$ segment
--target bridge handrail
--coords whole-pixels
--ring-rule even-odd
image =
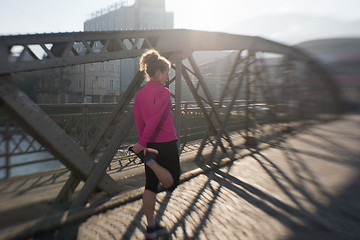
[[[69,121],[74,118],[80,118],[83,120],[78,124],[81,126],[80,131],[77,135],[82,136],[90,136],[89,131],[89,127],[96,127],[86,123],[90,117],[100,116],[104,117],[108,116],[111,112],[93,112],[89,113],[88,109],[93,107],[97,108],[100,107],[115,107],[116,103],[76,103],[72,104],[38,104],[42,109],[51,108],[73,108],[75,107],[80,108],[78,113],[67,113],[55,114],[55,113],[48,115],[57,122]],[[35,164],[58,160],[55,157],[46,155],[46,158],[40,158],[35,160],[12,163],[10,159],[14,157],[19,158],[26,158],[26,154],[47,153],[46,149],[42,148],[38,149],[33,148],[29,142],[30,146],[23,147],[27,150],[23,152],[13,147],[5,148],[5,151],[0,151],[0,158],[6,159],[5,164],[0,166],[0,174],[2,170],[6,173],[0,179],[9,178],[15,176],[31,174],[40,172],[28,172],[13,174],[11,169],[19,167],[28,166]],[[0,123],[5,126],[0,129],[0,134],[6,137],[5,141],[11,143],[12,139],[15,135],[23,135],[24,139],[29,137],[21,128],[16,130],[15,131],[15,126],[10,126],[10,123],[6,124],[5,122],[10,120],[4,117],[0,117]],[[200,109],[195,101],[182,101],[182,111],[184,116],[188,116],[189,114],[200,113]],[[245,111],[245,100],[237,100],[234,106],[234,111],[238,111],[239,114]],[[195,134],[191,129],[195,127],[185,130],[183,129],[180,139],[185,140]],[[80,139],[79,146],[86,150],[89,140]],[[183,126],[189,126],[188,118],[184,117]],[[72,136],[71,130],[63,126],[63,130]],[[55,168],[63,168],[64,166],[55,163]],[[266,104],[260,103],[253,105],[260,106],[266,106]],[[46,171],[53,170],[53,168],[49,168],[41,171]],[[223,102],[226,104],[231,101],[227,100]],[[203,125],[199,127],[204,130],[205,127]],[[74,141],[77,136],[73,136]],[[70,118],[70,120],[65,119]]]

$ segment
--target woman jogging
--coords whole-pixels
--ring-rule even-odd
[[[177,138],[171,112],[172,103],[170,98],[171,94],[168,88],[164,87],[169,78],[170,62],[159,54],[156,50],[152,49],[145,52],[140,59],[140,70],[145,72],[147,79],[147,83],[144,88],[136,94],[134,104],[134,114],[139,141],[130,149],[137,154],[145,164],[146,183],[143,195],[143,202],[144,210],[148,225],[146,233],[146,238],[155,238],[167,232],[166,229],[155,222],[154,216],[156,197],[159,181],[164,188],[171,191],[175,189],[178,184],[180,175],[180,168],[177,144]]]

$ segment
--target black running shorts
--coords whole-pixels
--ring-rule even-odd
[[[177,141],[175,140],[170,142],[158,143],[148,143],[146,147],[157,149],[159,153],[156,160],[157,163],[168,170],[171,174],[174,180],[174,185],[170,188],[165,190],[172,191],[175,189],[179,183],[180,173],[180,165],[178,152]],[[145,164],[145,170],[146,180],[145,189],[156,193],[158,190],[159,181],[154,172]]]

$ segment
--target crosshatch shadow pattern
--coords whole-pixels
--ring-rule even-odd
[[[356,239],[360,234],[359,222],[360,172],[359,151],[356,147],[360,137],[350,131],[351,127],[346,128],[339,134],[339,122],[326,125],[319,125],[309,128],[290,139],[285,140],[277,146],[260,152],[254,151],[252,155],[223,168],[202,174],[182,184],[173,193],[165,192],[159,193],[156,215],[156,219],[168,228],[171,239],[334,239]],[[90,218],[78,226],[76,239],[143,239],[146,224],[141,199]],[[359,125],[359,121],[355,121],[351,124]]]

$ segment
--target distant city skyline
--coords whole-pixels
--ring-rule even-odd
[[[174,28],[181,28],[210,31],[218,31],[249,35],[255,35],[290,44],[302,41],[325,37],[349,37],[353,36],[360,37],[360,12],[360,1],[356,0],[274,0],[224,0],[220,1],[204,0],[166,0],[166,10],[174,12]],[[116,3],[120,0],[104,0],[100,1],[90,0],[79,0],[75,1],[63,0],[57,7],[44,0],[14,0],[0,3],[0,35],[29,34],[49,32],[64,32],[83,31],[83,24],[90,17],[92,13]],[[127,0],[130,5],[135,0]]]

